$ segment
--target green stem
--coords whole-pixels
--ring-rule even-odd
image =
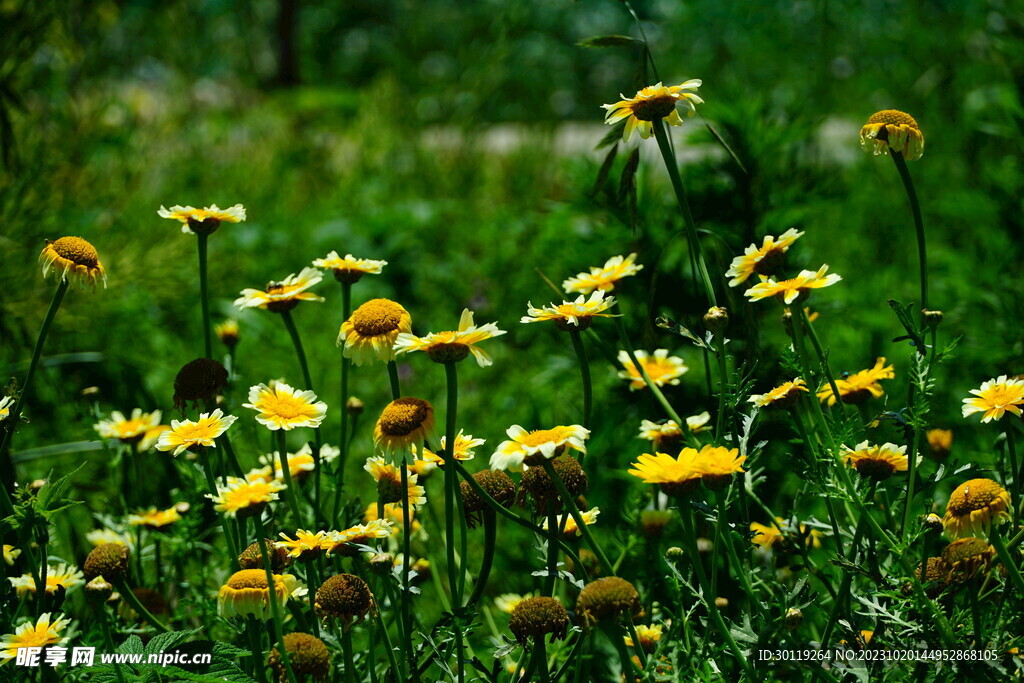
[[[547,554],[547,576],[544,582],[544,595],[554,595],[557,575],[558,555],[558,545],[559,527],[557,510],[554,505],[549,503],[547,513],[547,517],[549,536]]]
[[[550,683],[544,634],[534,637],[534,648],[533,657],[536,661],[535,670],[537,674],[537,680],[541,683]]]
[[[267,544],[262,540],[267,538],[265,527],[261,515],[254,515],[257,529],[257,544],[261,552],[261,556],[268,586],[269,595],[268,597],[271,609],[274,639],[276,643],[290,683],[297,683],[296,677],[291,667],[290,658],[284,643],[281,614],[276,591],[276,585],[267,548]]]
[[[292,340],[299,362],[306,389],[314,393],[314,389],[306,357],[299,333],[292,317],[290,311],[282,311],[281,316]],[[322,443],[320,427],[315,427],[313,443],[314,477],[313,505],[318,517],[320,514],[322,469],[321,456],[320,452]],[[343,419],[344,421],[344,412],[342,408]]]
[[[158,631],[165,633],[169,632],[171,629],[152,614],[141,602],[122,577],[115,581],[114,583],[123,600],[125,600],[131,608],[135,610],[138,615],[143,618]]]
[[[734,567],[739,576],[745,592],[756,616],[761,616],[761,602],[756,598],[750,580],[749,572],[744,570],[736,552],[734,544],[734,538],[728,520],[728,510],[727,501],[728,495],[724,492],[715,492],[719,510],[719,517],[724,523],[725,545],[730,564]]]
[[[392,360],[387,363],[388,373],[392,395],[392,400],[396,400],[401,397],[401,390],[396,361]]]
[[[340,452],[336,475],[336,492],[335,511],[332,517],[332,521],[337,518],[337,510],[344,482],[345,470],[348,454],[348,414],[346,409],[348,398],[349,388],[350,361],[342,352],[341,357],[341,393],[339,405],[340,409],[340,437],[339,444]],[[351,283],[341,282],[343,305],[343,320],[348,320],[351,313]]]
[[[216,480],[213,474],[209,450],[205,448],[203,452],[198,455],[207,484],[213,497],[217,497],[218,491]],[[239,549],[224,514],[218,511],[218,516],[232,556],[232,562],[237,568],[238,564]]]
[[[912,445],[910,456],[908,462],[908,474],[907,492],[905,501],[904,514],[902,522],[900,535],[901,541],[905,541],[910,525],[911,512],[915,490],[916,476],[916,470],[920,443],[921,429],[917,425],[915,418],[915,422]]]
[[[725,422],[728,364],[725,347],[725,340],[724,335],[716,334],[719,342],[719,347],[716,354],[719,366],[720,387],[719,388],[719,407],[716,422],[716,429],[715,434],[721,444],[724,436],[723,431]]]
[[[585,540],[597,557],[603,569],[609,576],[616,575],[613,565],[609,561],[602,548],[597,544],[584,520],[574,499],[567,489],[559,474],[554,469],[550,460],[544,459],[543,466],[548,476],[555,486],[582,534]]]
[[[352,643],[351,630],[342,628],[342,646],[344,655],[345,669],[345,677],[346,683],[355,683],[355,667],[353,655],[353,647]]]
[[[687,430],[686,423],[673,408],[659,388],[651,379],[636,357],[634,349],[629,339],[621,316],[613,318],[621,341],[628,357],[638,371],[645,384],[651,391],[668,416],[677,423],[682,430]]]
[[[583,397],[584,401],[582,426],[589,430],[592,411],[592,384],[590,370],[586,350],[583,344],[582,339],[578,330],[569,329],[569,333],[572,343],[573,348],[578,360],[580,368],[583,390]]]
[[[208,234],[202,233],[197,233],[197,240],[199,267],[201,308],[204,340],[204,352],[206,358],[213,358],[210,316],[208,294],[207,259],[208,247]]]
[[[799,320],[803,325],[794,325],[794,337],[801,333],[797,328],[804,327],[807,331],[820,362],[822,370],[831,389],[836,400],[836,405],[841,413],[845,413],[845,405],[842,401],[839,393],[837,384],[832,373],[828,362],[819,339],[810,321],[804,306],[797,306],[799,314]],[[790,306],[791,317],[792,319],[793,306]]]
[[[412,625],[409,576],[411,561],[411,515],[410,504],[407,493],[408,489],[408,468],[404,461],[399,464],[401,486],[403,493],[402,509],[403,523],[402,537],[403,559],[401,574],[402,584],[400,615],[402,630],[405,635],[403,642],[404,654],[410,673],[418,680],[417,668],[412,645]],[[380,510],[384,509],[381,504]]]
[[[483,556],[480,570],[473,593],[467,601],[467,607],[472,607],[478,603],[482,596],[492,567],[495,549],[497,528],[495,511],[489,508],[482,511],[484,531],[484,541]]]
[[[904,158],[902,152],[890,149],[890,155],[902,180],[910,205],[915,226],[918,249],[922,312],[928,308],[928,289],[926,240],[920,208],[915,189]]]
[[[696,226],[689,207],[686,190],[682,182],[674,155],[671,149],[667,133],[663,124],[660,120],[654,122],[653,130],[673,187],[683,219],[690,248],[696,259],[700,277],[704,286],[706,296],[710,306],[717,306],[717,302],[714,289],[704,259],[697,234]]]
[[[1017,589],[1018,593],[1024,594],[1024,579],[1022,577],[1017,564],[1009,552],[998,528],[993,526],[989,539],[992,543],[1002,564],[1006,569],[1012,582]]]
[[[1015,443],[1015,439],[1012,428],[1008,427],[1005,431],[1006,443],[1011,465],[1012,487],[1012,497],[1011,512],[1015,521],[1019,515],[1018,511],[1021,505],[1020,494],[1020,480],[1021,472],[1018,468],[1018,460]]]
[[[288,458],[286,440],[286,434],[284,430],[277,430],[278,453],[279,463],[282,469],[282,476],[285,482],[286,488],[286,497],[297,527],[300,528],[302,524],[302,520],[295,489],[293,483],[288,462]]]
[[[455,552],[455,504],[458,493],[455,449],[458,402],[458,390],[457,367],[455,362],[445,362],[447,401],[444,457],[445,509],[446,524],[445,529],[449,586],[454,610],[460,610],[463,604],[463,595],[465,554],[460,558],[461,564],[456,567]],[[464,679],[462,626],[456,622],[454,626],[456,645],[456,664],[457,680],[461,683]],[[466,537],[463,533],[463,543]]]

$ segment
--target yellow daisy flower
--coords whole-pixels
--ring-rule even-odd
[[[234,305],[241,309],[252,308],[258,308],[274,312],[281,313],[289,311],[296,307],[300,301],[308,301],[323,302],[324,298],[306,290],[322,281],[322,274],[314,268],[306,267],[297,275],[293,273],[280,282],[269,282],[264,290],[260,290],[249,288],[242,290],[239,298],[234,301]]]
[[[636,624],[635,629],[640,647],[646,652],[651,653],[655,651],[662,636],[662,627],[659,625],[649,625]],[[634,647],[634,643],[632,637],[628,635],[623,638],[627,647]]]
[[[520,323],[530,323],[546,321],[553,321],[558,329],[580,331],[588,328],[592,323],[593,317],[612,317],[614,314],[604,313],[617,302],[613,296],[606,297],[606,292],[602,290],[594,290],[588,299],[582,294],[572,302],[566,301],[557,305],[553,304],[540,308],[533,307],[532,303],[528,303],[528,314],[520,319]]]
[[[647,483],[656,484],[668,495],[680,495],[690,492],[705,474],[699,463],[699,452],[693,448],[683,448],[676,458],[666,453],[642,454],[627,472]]]
[[[320,258],[313,261],[312,265],[318,268],[332,271],[337,281],[350,284],[357,282],[365,274],[380,274],[384,266],[388,265],[388,261],[356,258],[351,254],[347,254],[342,258],[337,251],[332,251],[324,258]]]
[[[177,220],[182,223],[182,232],[190,234],[210,234],[217,230],[221,222],[236,223],[246,220],[246,211],[241,203],[225,209],[221,209],[214,204],[202,209],[186,206],[175,205],[168,209],[161,206],[157,214],[163,218]]]
[[[638,362],[656,386],[675,385],[680,384],[680,377],[688,372],[689,368],[681,358],[676,356],[668,356],[668,349],[657,349],[650,357],[646,351],[640,350],[635,351],[635,355]],[[625,350],[620,350],[617,359],[625,369],[617,373],[619,378],[629,380],[629,387],[631,391],[643,389],[647,386],[641,375]]]
[[[860,131],[860,142],[863,150],[876,155],[888,155],[892,151],[901,153],[909,161],[918,160],[923,155],[924,139],[915,119],[906,113],[896,110],[883,110],[872,115]]]
[[[299,391],[282,382],[276,382],[272,387],[262,384],[250,387],[248,401],[242,406],[257,411],[256,421],[273,431],[282,430],[288,431],[300,427],[318,427],[324,419],[328,404],[317,400],[317,396],[310,390]]]
[[[265,569],[246,569],[234,573],[220,589],[218,597],[218,614],[225,619],[235,616],[253,616],[262,621],[271,620],[273,613],[271,602],[271,594]],[[282,612],[290,596],[297,593],[298,581],[294,576],[286,574],[280,575],[274,574],[273,578],[274,582],[273,598],[277,603]]]
[[[96,546],[111,543],[118,543],[129,547],[130,549],[134,547],[134,542],[130,535],[121,533],[112,529],[103,528],[92,530],[86,533],[86,539],[91,545]]]
[[[628,142],[634,131],[638,131],[642,139],[648,139],[653,133],[653,122],[661,119],[673,126],[680,126],[683,122],[676,108],[678,102],[686,107],[687,115],[692,117],[696,112],[695,104],[705,103],[695,92],[703,82],[698,79],[691,79],[679,85],[665,87],[661,82],[651,86],[643,87],[632,99],[620,94],[621,100],[613,104],[601,105],[606,111],[605,123],[611,126],[623,119],[627,119],[623,134],[623,140]]]
[[[785,254],[789,248],[804,232],[791,228],[778,237],[770,235],[765,236],[759,248],[756,243],[748,245],[743,254],[734,258],[729,269],[726,273],[726,277],[730,277],[729,286],[736,287],[744,282],[754,275],[773,275],[782,264]]]
[[[689,431],[694,434],[710,430],[712,428],[708,424],[711,418],[710,413],[705,411],[700,414],[689,416],[685,419]]]
[[[126,418],[123,413],[114,410],[109,419],[98,422],[93,427],[103,439],[117,439],[125,443],[134,443],[142,439],[147,431],[158,426],[162,415],[162,411],[154,411],[150,413],[144,413],[141,409],[137,408],[132,411],[130,418]]]
[[[29,621],[16,628],[15,633],[5,635],[0,643],[0,664],[4,664],[17,658],[19,648],[55,646],[60,646],[65,644],[69,638],[62,636],[62,631],[71,623],[70,619],[53,618],[51,613],[42,613],[34,623]]]
[[[4,544],[2,546],[2,553],[3,561],[9,566],[13,566],[15,561],[22,553],[21,549],[16,548],[12,545]]]
[[[953,439],[953,430],[935,428],[926,432],[926,437],[933,455],[938,458],[944,458],[949,455],[952,447]]]
[[[240,331],[238,321],[233,319],[227,319],[222,322],[214,325],[214,333],[222,343],[230,349],[233,349],[238,343],[240,339]]]
[[[702,447],[697,456],[697,465],[702,472],[701,479],[705,486],[713,489],[717,489],[727,485],[733,474],[744,472],[742,466],[747,456],[740,456],[737,448],[718,447],[707,444]]]
[[[807,296],[811,290],[830,286],[842,280],[842,277],[837,274],[827,274],[828,266],[824,265],[817,271],[804,270],[795,278],[787,280],[779,281],[761,276],[762,281],[746,291],[745,296],[749,297],[752,302],[775,296],[787,305],[791,304],[799,298]]]
[[[0,422],[4,421],[9,415],[15,401],[14,397],[10,396],[0,397]]]
[[[215,503],[215,509],[222,512],[231,517],[239,516],[248,517],[261,513],[268,503],[279,498],[278,493],[285,489],[285,485],[277,480],[266,481],[261,479],[246,479],[228,476],[226,480],[226,486],[217,485],[217,495],[204,494]]]
[[[570,515],[559,515],[557,518],[557,524],[559,528],[564,528],[563,534],[567,536],[572,535],[579,536],[583,533],[579,528],[574,518]],[[601,510],[596,506],[580,513],[584,522],[587,526],[594,525]],[[549,530],[548,520],[545,518],[542,523],[542,527],[545,531]]]
[[[383,519],[371,518],[364,524],[358,525],[342,531],[335,531],[327,532],[322,541],[321,545],[328,554],[351,554],[359,551],[358,546],[365,546],[376,540],[387,538],[396,533],[396,523],[390,519]],[[402,511],[398,509],[398,518],[402,517]],[[394,510],[396,506],[386,506],[386,512],[389,507]],[[412,519],[412,510],[410,510],[410,519]]]
[[[167,526],[181,520],[181,514],[176,506],[165,510],[159,510],[155,507],[152,507],[147,510],[134,514],[128,516],[128,524],[132,526],[144,526],[151,529],[157,529]]]
[[[1005,489],[993,480],[985,478],[978,478],[962,483],[951,493],[943,519],[943,523],[946,533],[953,539],[974,536],[987,536],[992,525],[1000,525],[1010,520],[1011,496]]]
[[[40,261],[43,265],[43,277],[47,276],[51,269],[59,273],[62,279],[67,280],[71,277],[70,283],[94,287],[97,281],[101,280],[106,288],[107,279],[105,270],[99,259],[98,253],[94,246],[81,237],[66,236],[53,241],[46,240],[46,245],[40,255]]]
[[[287,461],[291,478],[296,481],[301,481],[311,472],[315,470],[316,464],[310,444],[306,443],[297,452],[287,454]],[[260,455],[259,462],[265,466],[251,471],[268,480],[274,478],[283,480],[283,471],[280,465],[280,453],[276,451],[270,454]],[[328,444],[323,444],[320,449],[320,463],[331,463],[340,453],[340,449]]]
[[[1024,403],[1024,380],[1014,378],[1010,379],[1005,374],[983,383],[979,389],[973,389],[968,392],[976,396],[963,400],[962,415],[966,417],[979,412],[983,413],[981,421],[987,423],[994,419],[999,420],[1008,411],[1019,417],[1023,414],[1021,407]]]
[[[583,272],[562,282],[563,289],[568,293],[590,294],[596,290],[612,291],[618,282],[626,277],[633,276],[643,269],[643,265],[635,265],[637,254],[633,252],[626,257],[619,255],[612,257],[601,267],[590,267],[589,272]]]
[[[863,441],[853,449],[843,446],[843,459],[846,464],[854,468],[862,477],[879,481],[889,478],[894,472],[904,472],[908,470],[909,459],[906,453],[907,447],[886,443],[880,446],[872,445],[867,441]]]
[[[798,377],[793,380],[786,382],[765,394],[757,395],[750,395],[748,401],[760,407],[781,408],[789,408],[796,404],[799,399],[799,392],[809,392],[805,382]]]
[[[435,333],[429,333],[424,337],[418,337],[409,333],[399,333],[393,347],[396,356],[416,351],[424,351],[433,361],[441,363],[463,361],[471,352],[480,367],[491,366],[492,361],[486,352],[476,346],[479,342],[506,334],[505,330],[500,330],[494,322],[477,327],[474,323],[474,314],[468,309],[463,310],[457,330]]]
[[[377,485],[377,498],[385,503],[409,504],[410,509],[415,509],[426,503],[425,490],[422,486],[418,485],[418,475],[412,472],[407,472],[407,488],[403,491],[401,480],[401,473],[398,467],[385,462],[383,457],[375,456],[367,459],[364,465],[364,470],[371,474]]]
[[[293,540],[284,532],[280,532],[279,536],[285,540],[276,542],[276,547],[286,550],[289,557],[304,561],[312,560],[322,554],[325,549],[324,544],[327,537],[327,532],[321,530],[315,532],[298,529]]]
[[[501,611],[509,614],[522,602],[534,596],[530,594],[523,595],[511,593],[508,593],[497,596],[494,600],[495,607]]]
[[[375,426],[374,433],[374,442],[377,448],[387,453],[391,453],[425,441],[435,428],[434,409],[430,403],[422,399],[411,397],[402,397],[389,403],[382,412]]]
[[[431,473],[435,467],[444,467],[444,458],[423,446],[421,457],[417,457],[418,451],[417,445],[413,444],[410,448],[414,460],[410,470],[422,476]],[[485,440],[464,434],[461,429],[455,437],[454,455],[455,459],[461,461],[469,461],[475,457],[475,448],[483,445]],[[440,443],[441,451],[444,452],[446,448],[446,436],[440,436]]]
[[[528,431],[519,425],[514,425],[506,430],[509,439],[500,444],[490,459],[490,468],[503,470],[510,469],[520,471],[524,465],[539,465],[543,459],[551,460],[559,456],[569,448],[586,454],[585,442],[591,431],[579,425],[559,426],[549,429]]]
[[[173,451],[172,455],[176,456],[185,450],[195,450],[216,446],[215,440],[224,434],[227,430],[238,418],[234,416],[225,416],[219,408],[210,413],[202,413],[197,421],[185,420],[181,421],[172,420],[170,428],[160,434],[156,446],[157,450],[164,451]]]
[[[750,523],[750,531],[755,532],[752,538],[752,542],[763,550],[768,550],[785,537],[783,530],[789,533],[793,532],[788,523],[784,518],[776,516],[774,524],[767,526],[756,522]],[[805,539],[805,546],[819,548],[821,544],[822,533],[816,529],[809,528],[804,523],[798,525],[800,537]]]
[[[843,377],[836,379],[836,385],[843,403],[856,404],[862,403],[870,397],[879,398],[885,394],[879,380],[895,378],[894,366],[885,364],[885,357],[881,357],[876,360],[874,367]],[[836,404],[836,399],[830,386],[827,382],[817,393],[819,400],[831,406]]]
[[[368,525],[376,520],[389,522],[399,529],[404,531],[404,511],[402,507],[396,504],[385,504],[383,516],[379,512],[378,504],[374,502],[368,505],[364,512],[364,522]],[[422,527],[419,521],[415,517],[414,511],[411,507],[409,510],[409,516],[411,524],[411,533],[415,534],[420,531]]]
[[[394,345],[399,335],[411,331],[411,317],[404,307],[397,303],[388,299],[379,298],[370,300],[355,309],[349,318],[341,325],[337,345],[344,345],[343,354],[359,366],[378,360],[388,362],[395,359]]]
[[[84,574],[76,566],[61,563],[54,566],[48,566],[46,580],[46,591],[48,595],[54,593],[59,588],[69,591],[84,584]],[[30,572],[19,577],[8,577],[9,581],[16,591],[19,598],[29,593],[36,594],[36,588],[35,579]]]
[[[151,450],[157,445],[160,435],[171,429],[170,425],[159,424],[146,430],[137,445],[137,452],[142,453]]]

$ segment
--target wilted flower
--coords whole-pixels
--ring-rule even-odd
[[[252,616],[259,620],[264,621],[272,618],[273,611],[270,599],[276,600],[279,608],[284,609],[288,599],[299,585],[297,579],[291,575],[273,575],[274,586],[272,599],[265,569],[243,569],[233,574],[220,589],[218,599],[218,614],[226,619],[235,616]]]
[[[558,600],[550,597],[532,597],[523,600],[517,604],[510,614],[510,629],[520,643],[525,644],[530,637],[543,639],[547,634],[551,634],[553,639],[564,639],[569,622],[569,616],[565,609]]]
[[[950,494],[943,522],[947,534],[954,539],[970,536],[987,536],[992,525],[1002,524],[1010,520],[1011,496],[1005,489],[993,480],[985,478],[977,478],[962,483]]]
[[[639,596],[634,586],[629,582],[619,577],[612,576],[595,580],[584,587],[578,595],[576,605],[576,614],[583,627],[588,630],[598,622],[622,618],[631,619],[637,617],[642,611]]]
[[[295,632],[283,635],[282,640],[291,670],[301,683],[308,679],[316,682],[325,681],[330,677],[331,667],[331,659],[329,651],[323,641],[307,633]],[[283,682],[288,680],[287,668],[277,646],[271,650],[268,659],[268,664],[277,673],[278,679]]]
[[[99,259],[98,253],[94,246],[81,237],[68,237],[60,238],[52,242],[48,240],[40,255],[40,260],[43,264],[43,277],[47,275],[51,269],[59,273],[62,279],[85,286],[94,286],[100,279],[106,288],[106,273]]]
[[[918,160],[923,155],[924,139],[915,119],[906,113],[896,110],[883,110],[872,115],[860,131],[860,142],[864,151],[876,155],[887,155],[894,151],[900,153],[909,161]]]

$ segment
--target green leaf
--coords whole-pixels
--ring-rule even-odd
[[[732,158],[743,172],[746,176],[750,174],[734,151],[731,147],[716,129],[710,123],[705,123],[705,126],[715,139],[726,151]]]
[[[596,145],[595,150],[600,150],[618,142],[622,137],[626,119],[623,120],[614,124],[611,130],[603,136],[600,142]]]
[[[618,144],[613,144],[609,152],[606,156],[597,174],[594,185],[591,191],[591,196],[596,195],[606,183],[612,167],[617,156],[618,150]]]
[[[637,39],[630,36],[615,34],[596,36],[580,40],[575,45],[586,48],[599,48],[629,46],[643,44],[643,41]]]
[[[907,335],[903,337],[898,337],[893,341],[898,341],[910,339],[919,354],[924,355],[927,353],[925,342],[918,329],[913,321],[909,306],[890,298],[887,303],[893,310],[899,321],[906,331]]]

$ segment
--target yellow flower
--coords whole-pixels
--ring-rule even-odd
[[[697,455],[697,465],[702,473],[701,478],[704,484],[710,488],[719,488],[727,484],[731,475],[744,472],[742,466],[747,456],[740,456],[737,448],[717,447],[709,444],[703,446]]]
[[[572,302],[566,301],[557,305],[553,304],[540,308],[533,307],[532,303],[528,303],[528,314],[520,319],[520,323],[530,323],[553,320],[560,330],[583,330],[590,326],[594,317],[612,317],[613,314],[604,313],[617,302],[613,296],[605,296],[606,292],[602,290],[595,290],[588,299],[582,294]]]
[[[658,349],[650,356],[643,350],[634,351],[636,358],[655,386],[674,385],[680,384],[679,378],[690,370],[681,358],[676,356],[668,356],[668,349]],[[630,391],[644,389],[647,385],[626,351],[620,350],[617,357],[619,362],[625,369],[617,373],[619,378],[629,380]]]
[[[255,478],[241,478],[228,476],[226,480],[226,486],[217,485],[217,495],[206,494],[206,497],[214,501],[216,510],[224,512],[228,516],[234,517],[239,516],[247,517],[260,513],[268,503],[279,498],[278,492],[285,489],[285,485],[276,480],[268,481]]]
[[[214,332],[220,341],[232,350],[237,345],[240,339],[240,332],[237,320],[231,319],[227,319],[222,322],[214,326]]]
[[[4,544],[2,546],[2,553],[3,561],[8,565],[12,567],[16,559],[22,554],[21,549],[16,548],[12,545]]]
[[[1010,520],[1011,496],[1006,490],[993,480],[985,478],[978,478],[962,483],[951,493],[943,519],[943,523],[946,533],[954,539],[972,536],[987,536],[993,524],[1000,525]]]
[[[83,573],[75,566],[62,563],[53,566],[48,566],[46,580],[46,594],[52,594],[59,588],[69,591],[85,583]],[[16,589],[17,595],[21,597],[28,593],[36,594],[36,587],[35,578],[29,573],[18,577],[9,577],[10,584]]]
[[[131,548],[135,547],[133,541],[129,535],[120,533],[114,530],[105,528],[92,530],[86,533],[86,539],[92,546],[97,546],[109,543],[118,543]]]
[[[146,430],[137,445],[137,451],[140,453],[146,452],[154,448],[157,444],[161,435],[172,428],[168,425],[161,424],[152,427]]]
[[[67,643],[68,637],[62,637],[61,632],[71,623],[70,619],[52,618],[50,613],[42,613],[34,624],[30,621],[24,623],[16,629],[14,633],[5,635],[0,643],[0,665],[16,659],[19,648],[36,647],[40,648],[53,645],[59,646]]]
[[[955,585],[965,583],[979,574],[986,574],[996,556],[995,548],[980,538],[968,536],[954,540],[942,551],[942,558],[950,568],[948,579],[950,583]]]
[[[162,528],[180,520],[182,516],[176,506],[165,510],[159,510],[155,507],[152,507],[147,510],[135,514],[129,515],[128,520],[129,525],[136,526],[144,526],[151,529]]]
[[[116,411],[112,412],[110,418],[95,424],[94,428],[103,439],[117,439],[125,443],[133,443],[143,438],[147,431],[158,426],[162,415],[161,411],[154,411],[150,413],[143,413],[141,409],[137,408],[132,411],[130,418],[126,418],[123,413]]]
[[[323,302],[324,298],[306,290],[322,281],[322,274],[314,268],[306,267],[297,275],[293,273],[280,282],[270,281],[264,290],[248,288],[241,291],[241,295],[233,304],[241,309],[252,308],[258,308],[274,312],[281,313],[289,311],[296,307],[300,301],[310,301]]]
[[[299,391],[282,382],[276,382],[272,387],[265,384],[251,386],[247,403],[242,406],[257,411],[256,421],[273,431],[282,430],[288,431],[300,427],[318,427],[324,419],[327,408],[326,402],[318,401],[313,391]]]
[[[62,279],[67,280],[71,277],[70,282],[94,287],[97,281],[101,280],[106,288],[106,273],[99,259],[98,253],[94,246],[81,237],[66,236],[53,241],[46,240],[46,245],[39,256],[43,266],[43,277],[47,275],[51,268],[60,274]]]
[[[278,535],[285,540],[276,542],[276,547],[287,550],[287,555],[292,558],[296,558],[305,561],[313,559],[321,554],[325,550],[324,546],[327,536],[325,531],[314,532],[297,529],[295,539],[290,538],[284,531]]]
[[[380,455],[366,459],[364,470],[371,474],[377,484],[377,498],[385,503],[397,503],[401,505],[408,504],[412,510],[426,503],[425,490],[422,486],[418,485],[418,475],[407,472],[407,488],[403,491],[401,483],[401,473],[397,466],[386,463]]]
[[[873,114],[862,128],[860,134],[860,142],[863,150],[877,155],[888,155],[891,151],[900,153],[909,161],[917,160],[923,155],[924,138],[914,118],[903,112],[896,110],[884,110]]]
[[[528,465],[539,465],[543,459],[551,460],[562,454],[568,447],[586,454],[585,440],[590,436],[590,431],[579,425],[559,426],[549,429],[528,431],[518,425],[513,425],[506,432],[510,439],[500,443],[490,460],[490,468],[503,470],[510,469],[517,471],[521,470],[524,463]]]
[[[762,281],[746,291],[745,296],[749,297],[752,302],[775,296],[787,305],[791,304],[799,298],[804,297],[812,290],[830,286],[843,279],[837,274],[827,274],[828,266],[824,265],[817,271],[804,270],[795,278],[787,280],[779,281],[761,276]]]
[[[564,290],[568,293],[590,294],[596,290],[612,291],[618,282],[625,277],[633,276],[643,269],[643,265],[635,265],[637,254],[632,253],[625,257],[618,255],[607,260],[603,267],[590,267],[589,272],[583,272],[573,277],[566,279],[562,284]]]
[[[359,551],[358,546],[364,546],[375,540],[387,538],[396,532],[396,523],[389,519],[383,519],[371,518],[366,523],[340,531],[327,532],[322,541],[321,545],[328,554],[348,554]],[[386,510],[390,507],[393,511],[395,506],[386,506]],[[400,510],[398,516],[400,521],[402,514]],[[410,510],[410,519],[412,519],[412,510]]]
[[[159,217],[180,221],[182,225],[182,232],[190,234],[209,234],[215,231],[222,222],[237,223],[246,220],[246,210],[240,203],[225,209],[221,209],[214,204],[201,210],[190,206],[173,206],[168,210],[162,206],[158,211]]]
[[[1023,414],[1021,407],[1024,403],[1024,380],[1014,378],[1010,380],[1006,375],[1002,375],[997,378],[984,382],[979,389],[973,389],[969,392],[976,397],[964,399],[962,411],[964,417],[979,412],[983,413],[981,422],[986,423],[994,419],[999,420],[1008,411],[1019,417]]]
[[[757,395],[750,395],[748,401],[760,407],[785,408],[792,407],[799,400],[799,391],[809,392],[805,382],[798,377],[791,381],[786,382],[765,394]]]
[[[294,480],[300,480],[304,478],[311,472],[315,470],[316,464],[310,444],[306,442],[298,452],[286,454],[290,477]],[[276,451],[270,454],[260,455],[259,462],[265,466],[252,471],[267,480],[275,478],[283,481],[283,471],[280,464],[280,453]],[[340,453],[340,449],[324,443],[320,449],[320,463],[331,463]]]
[[[691,79],[679,85],[666,87],[660,82],[652,86],[643,87],[632,99],[620,94],[621,99],[618,103],[602,105],[606,111],[605,124],[612,125],[623,119],[627,119],[623,134],[623,138],[627,143],[636,129],[644,140],[653,134],[653,122],[662,119],[671,126],[680,126],[683,122],[676,108],[677,103],[683,104],[687,111],[687,115],[692,117],[696,112],[695,104],[703,104],[703,100],[695,92],[703,82],[698,79]]]
[[[646,652],[651,653],[657,648],[657,644],[660,640],[662,636],[662,627],[659,625],[648,625],[637,624],[635,628],[640,647]],[[634,647],[633,639],[628,635],[623,638],[627,647]]]
[[[755,522],[750,523],[750,530],[755,533],[751,541],[762,549],[767,550],[784,538],[783,529],[790,533],[793,531],[784,518],[776,516],[774,524],[768,526]],[[798,527],[800,537],[805,539],[804,543],[808,547],[820,548],[822,533],[801,523]]]
[[[434,410],[430,403],[422,399],[411,397],[403,397],[390,402],[382,412],[375,426],[374,433],[375,446],[385,452],[391,453],[425,441],[435,428]]]
[[[464,309],[461,315],[458,330],[435,333],[429,333],[424,337],[418,337],[406,332],[398,333],[393,348],[395,356],[415,351],[423,351],[434,361],[443,363],[460,361],[472,353],[479,366],[484,367],[491,365],[492,361],[486,352],[475,346],[485,340],[506,334],[505,330],[500,330],[494,322],[477,327],[474,323],[474,314],[468,309]]]
[[[897,446],[891,443],[886,443],[880,446],[872,445],[867,441],[863,441],[852,450],[843,445],[843,459],[846,464],[854,468],[862,477],[879,481],[889,478],[894,472],[904,472],[908,470],[909,460],[906,454],[907,446]]]
[[[522,602],[534,596],[531,594],[522,595],[511,593],[507,593],[498,596],[494,599],[495,607],[501,611],[509,614]]]
[[[879,382],[884,379],[892,379],[895,375],[894,369],[892,365],[885,366],[886,357],[879,357],[873,367],[836,380],[836,385],[843,403],[854,404],[859,404],[871,397],[879,398],[885,394]],[[831,406],[836,404],[836,399],[830,386],[827,382],[817,393],[819,400]]]
[[[730,277],[729,286],[734,287],[741,284],[754,275],[770,275],[776,272],[781,265],[785,254],[793,243],[805,233],[791,228],[777,238],[771,235],[765,236],[759,248],[755,243],[748,246],[743,254],[734,258],[729,269],[726,273],[726,277]]]
[[[389,522],[400,529],[404,529],[404,511],[402,507],[395,504],[385,504],[383,517],[379,512],[378,504],[374,502],[368,505],[364,512],[364,521],[367,525],[371,524],[375,521],[384,521]],[[414,510],[409,509],[409,516],[412,528],[411,532],[415,534],[421,529],[421,525],[414,515]]]
[[[661,452],[641,454],[628,473],[639,478],[646,483],[658,484],[665,493],[671,495],[681,495],[694,489],[704,473],[699,464],[699,452],[693,448],[683,448],[677,457]]]
[[[234,573],[220,589],[218,597],[218,614],[225,619],[235,616],[255,616],[259,621],[272,619],[271,592],[264,569],[245,569]],[[273,578],[274,584],[274,599],[282,611],[289,597],[297,591],[298,581],[294,576],[286,574],[282,575],[274,574]]]
[[[422,457],[417,459],[418,447],[414,444],[410,448],[414,460],[410,470],[421,476],[429,474],[435,468],[444,466],[444,458],[425,447],[422,450]],[[465,435],[461,429],[455,438],[454,455],[455,459],[461,461],[472,460],[475,456],[475,448],[484,444],[486,440],[475,438],[471,435]],[[440,436],[440,443],[441,451],[444,452],[446,448],[446,436]]]
[[[335,279],[340,282],[350,284],[357,282],[365,274],[380,274],[384,266],[388,265],[388,261],[382,260],[363,259],[355,258],[351,253],[341,258],[337,251],[332,251],[324,258],[320,258],[313,261],[312,265],[325,270],[329,269],[333,271]]]
[[[215,440],[225,433],[228,428],[238,419],[234,416],[225,416],[219,408],[210,413],[202,413],[197,421],[186,420],[182,421],[172,420],[170,428],[160,434],[156,447],[159,451],[173,451],[172,455],[176,456],[185,450],[195,450],[200,448],[215,447]]]
[[[378,360],[388,362],[395,359],[394,345],[399,334],[411,332],[411,317],[404,307],[397,303],[388,299],[379,298],[370,300],[358,307],[341,326],[337,344],[344,345],[343,353],[358,366]]]
[[[557,518],[557,526],[564,529],[563,534],[568,535],[580,536],[582,532],[579,528],[574,518],[570,515],[559,515]],[[593,525],[596,521],[600,511],[599,507],[594,507],[589,510],[581,511],[581,516],[584,522],[588,526]],[[545,531],[549,529],[547,517],[542,522],[542,527]]]
[[[4,396],[0,398],[0,422],[4,421],[9,415],[12,407],[15,401],[12,396]]]
[[[926,435],[931,451],[936,457],[941,458],[948,456],[951,450],[953,441],[953,430],[935,428],[927,431]]]

